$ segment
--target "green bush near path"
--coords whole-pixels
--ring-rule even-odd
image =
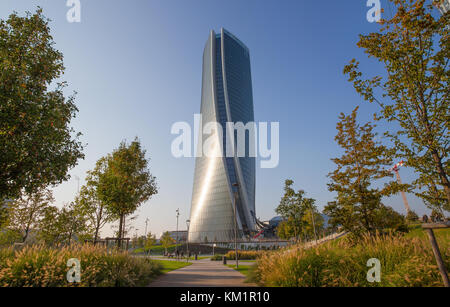
[[[238,250],[238,259],[241,260],[255,260],[259,257],[266,253],[269,253],[269,251],[246,251]],[[224,255],[228,260],[235,260],[236,256],[235,251],[229,251],[226,255],[217,254],[210,258],[213,261],[221,261]]]

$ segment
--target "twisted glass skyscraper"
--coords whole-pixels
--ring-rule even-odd
[[[235,154],[231,157],[226,155],[226,123],[240,123],[244,125],[254,122],[252,87],[250,61],[248,48],[238,39],[226,30],[222,29],[219,35],[212,30],[204,50],[201,105],[202,123],[203,128],[207,123],[218,122],[223,128],[223,135],[217,134],[215,139],[209,143],[211,152],[215,152],[217,156],[205,155],[201,146],[198,147],[195,169],[189,233],[189,242],[195,242],[228,241],[234,238],[234,227],[236,218],[238,231],[238,238],[248,235],[255,229],[255,158],[248,154],[249,143],[253,141],[249,132],[245,137],[246,155],[242,157]],[[200,128],[199,143],[205,144],[210,136],[204,134]],[[233,206],[236,199],[236,217]]]

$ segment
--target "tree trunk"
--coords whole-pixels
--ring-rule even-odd
[[[432,150],[432,156],[436,166],[439,176],[441,180],[441,184],[443,185],[445,193],[447,198],[447,201],[450,205],[450,184],[446,173],[442,165],[442,160],[439,156],[436,150]]]
[[[96,227],[94,239],[94,245],[95,245],[98,239],[98,236],[99,230],[101,226],[102,220],[103,206],[100,206],[100,210],[97,216],[96,225]]]
[[[28,236],[29,232],[29,226],[27,226],[24,232],[25,232],[24,236],[23,237],[23,242],[24,244]]]
[[[121,239],[123,224],[123,215],[121,215],[119,221],[118,237],[117,246],[119,248],[121,248]]]
[[[121,237],[122,239],[125,238],[125,234],[126,230],[125,232],[126,224],[126,215],[123,216],[123,221],[122,230]]]
[[[98,238],[99,227],[98,224],[95,231],[94,240],[94,245],[96,245]]]

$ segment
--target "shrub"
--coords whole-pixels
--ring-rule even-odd
[[[442,281],[429,242],[424,238],[412,238],[404,236],[383,236],[371,237],[367,236],[356,245],[350,245],[344,240],[326,243],[315,248],[305,249],[299,246],[293,249],[279,252],[263,254],[257,261],[254,271],[251,275],[252,281],[264,286],[299,287],[346,287],[369,286],[442,286]],[[366,265],[369,258],[378,258],[381,263],[381,283],[369,283],[366,278],[368,269]],[[450,267],[450,233],[446,232],[438,239],[442,255],[448,268]]]
[[[261,256],[264,252],[258,251],[246,251],[238,250],[238,258],[241,260],[254,260]],[[235,251],[229,251],[229,252],[225,254],[226,258],[230,260],[235,260]]]
[[[214,254],[216,255],[212,256],[210,260],[213,261],[221,261],[224,255],[220,254]]]
[[[150,280],[161,272],[161,266],[157,263],[146,258],[133,257],[124,252],[115,250],[111,251],[99,246],[87,245],[78,246],[73,245],[69,247],[51,248],[43,246],[28,246],[14,253],[11,249],[0,250],[0,287],[68,287],[72,286],[91,287],[112,287],[147,286]],[[80,260],[81,268],[81,283],[68,283],[66,275],[68,271],[67,262],[69,258],[76,258]]]

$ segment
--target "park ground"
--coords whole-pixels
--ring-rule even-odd
[[[234,265],[234,261],[229,261],[227,266],[220,261],[212,261],[208,258],[189,262],[183,262],[166,259],[162,260],[161,257],[151,257],[157,261],[161,261],[164,269],[167,273],[158,277],[150,283],[150,287],[251,287],[256,285],[250,283],[246,283],[245,273],[254,262],[243,262],[239,264],[239,270],[233,269]],[[175,268],[171,270],[168,268]]]

